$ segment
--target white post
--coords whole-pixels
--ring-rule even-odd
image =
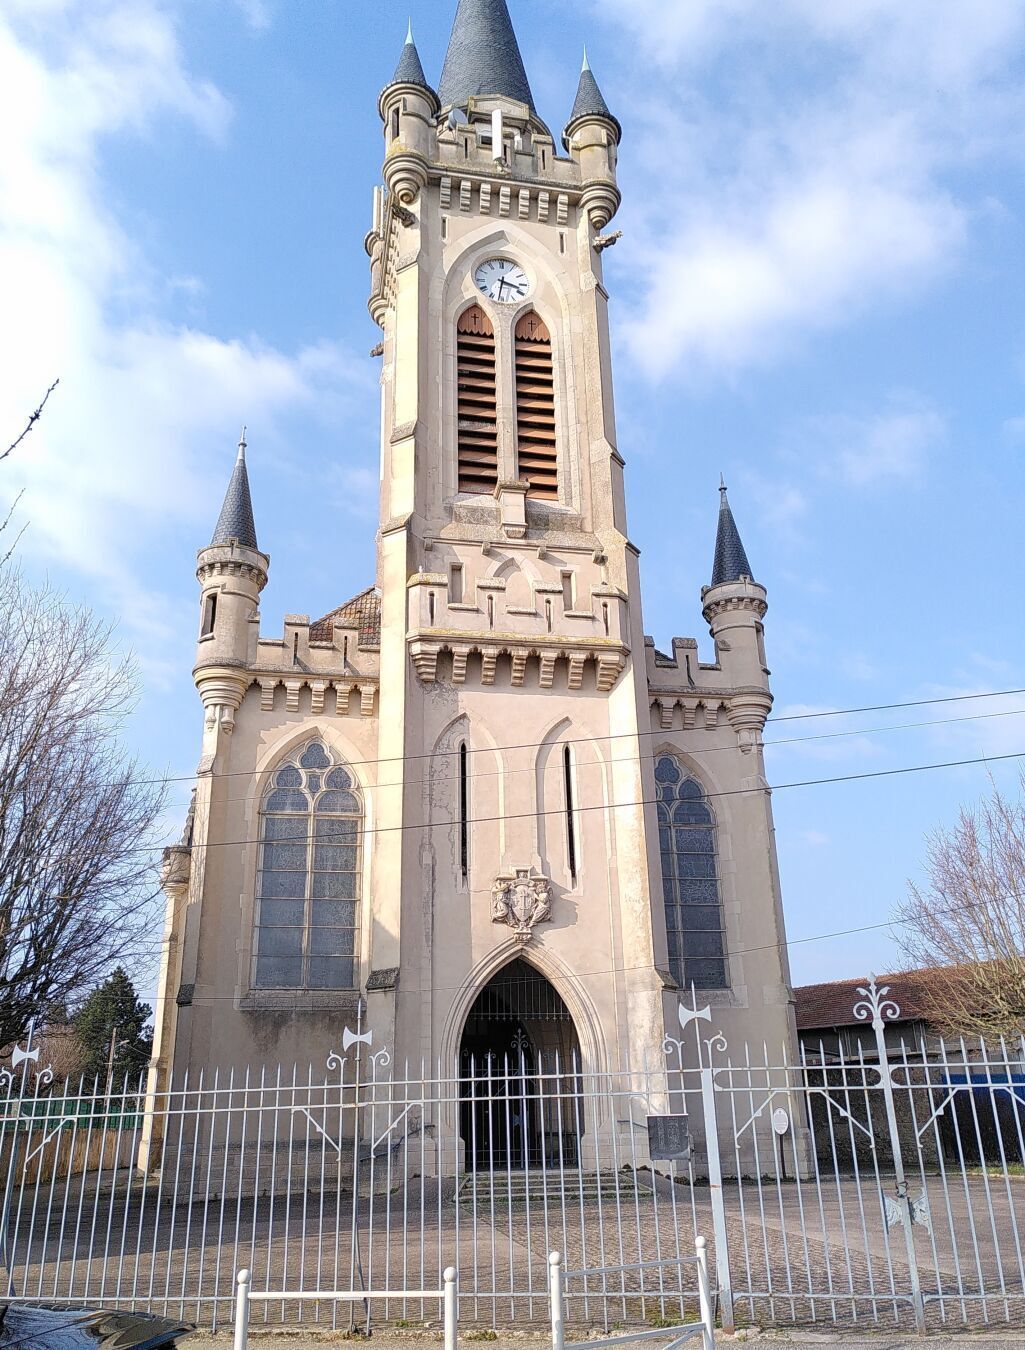
[[[233,1350],[247,1350],[248,1342],[248,1332],[250,1305],[249,1298],[251,1282],[251,1274],[249,1270],[243,1268],[237,1276],[237,1293],[236,1300]]]
[[[443,1273],[444,1287],[444,1344],[445,1350],[457,1350],[457,1273],[454,1267],[447,1267]]]
[[[714,1350],[714,1313],[709,1281],[706,1239],[702,1235],[696,1238],[696,1250],[698,1277],[700,1314],[703,1330],[702,1334],[703,1350]]]
[[[552,1334],[552,1350],[564,1350],[565,1343],[563,1280],[563,1273],[560,1253],[553,1251],[549,1258],[550,1294]]]
[[[492,156],[494,161],[500,161],[504,159],[504,132],[503,113],[501,109],[497,108],[492,113]]]
[[[734,1314],[731,1277],[715,1097],[714,1073],[711,1065],[703,1065],[700,1074],[710,1193],[717,1267],[717,1283],[720,1300],[722,1329],[730,1335],[734,1329]]]

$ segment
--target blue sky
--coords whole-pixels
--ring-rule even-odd
[[[569,114],[584,40],[606,97],[623,122],[621,243],[606,256],[614,329],[621,450],[627,459],[631,535],[642,550],[646,628],[665,647],[673,635],[705,635],[699,591],[710,569],[721,470],[756,573],[769,589],[767,640],[779,715],[1025,687],[1020,553],[1025,412],[1025,64],[1025,7],[1019,1],[817,0],[511,0],[538,108],[557,130]],[[320,615],[372,581],[377,477],[377,374],[363,241],[382,155],[375,99],[396,63],[409,10],[427,72],[438,77],[454,4],[310,0],[3,0],[0,20],[0,426],[15,434],[55,374],[63,381],[30,443],[4,466],[3,501],[24,487],[22,561],[113,618],[139,660],[144,693],[129,730],[133,746],[155,769],[188,776],[198,756],[202,718],[190,677],[197,620],[194,558],[212,528],[244,420],[261,542],[273,557],[263,628],[275,632],[285,611]],[[887,921],[920,867],[925,836],[996,780],[1016,784],[1016,763],[779,791],[774,801],[790,938]],[[769,726],[766,740],[821,737],[768,750],[769,777],[778,784],[1025,750],[1025,696]],[[793,947],[798,982],[860,974],[898,959],[884,930]],[[177,827],[189,790],[178,783],[168,821]],[[900,723],[1000,714],[898,731]]]

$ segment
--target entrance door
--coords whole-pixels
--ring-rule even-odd
[[[583,1121],[578,1083],[580,1062],[579,1045],[571,1016],[565,1003],[549,981],[524,960],[516,959],[494,976],[479,994],[467,1018],[461,1043],[460,1060],[461,1085],[460,1126],[467,1170],[521,1170],[527,1168],[576,1166]]]

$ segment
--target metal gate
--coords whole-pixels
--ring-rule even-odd
[[[582,1327],[665,1327],[697,1314],[699,1290],[685,1258],[706,1235],[721,1323],[907,1326],[1025,1324],[1025,1044],[891,1043],[885,1032],[895,1008],[871,980],[857,1009],[871,1035],[855,1047],[806,1049],[796,1061],[725,1043],[708,1008],[680,1001],[680,1037],[667,1039],[660,1062],[613,1073],[590,1070],[577,1057],[517,1048],[472,1065],[397,1066],[359,1025],[325,1065],[217,1071],[148,1091],[146,1084],[54,1083],[30,1044],[0,1076],[0,1243],[5,1293],[16,1299],[120,1304],[216,1325],[230,1319],[237,1272],[247,1268],[261,1290],[440,1290],[446,1265],[459,1266],[461,1322],[496,1327],[548,1322],[548,1253],[557,1249],[573,1271],[606,1273],[575,1279],[566,1317]],[[263,1321],[338,1323],[338,1304],[287,1299],[258,1305]],[[372,1316],[380,1323],[432,1324],[438,1307],[407,1295],[373,1302]]]

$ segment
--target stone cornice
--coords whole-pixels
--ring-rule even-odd
[[[596,668],[596,684],[600,692],[611,691],[626,665],[631,650],[616,639],[577,639],[551,634],[533,636],[511,633],[468,633],[458,630],[430,629],[408,635],[408,647],[419,678],[426,685],[437,682],[438,659],[444,651],[452,655],[452,684],[465,684],[469,657],[478,654],[481,659],[481,683],[486,686],[494,685],[499,657],[508,655],[512,662],[511,683],[514,688],[525,684],[527,662],[536,657],[539,663],[539,688],[553,688],[556,664],[560,661],[568,662],[567,684],[571,691],[582,688],[585,665],[592,661]]]

